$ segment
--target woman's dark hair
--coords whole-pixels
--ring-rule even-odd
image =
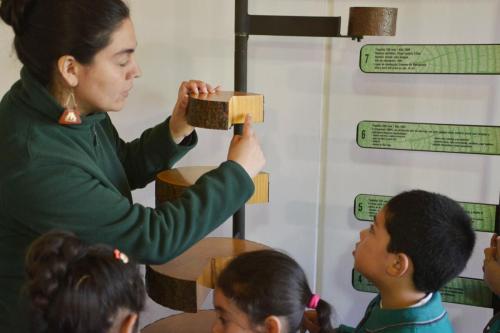
[[[110,43],[110,37],[112,33],[129,15],[129,10],[126,4],[121,0],[1,0],[0,7],[0,16],[7,24],[12,26],[15,33],[14,46],[18,57],[28,71],[44,85],[48,86],[52,83],[57,61],[63,55],[73,55],[81,64],[90,64],[96,54]]]
[[[229,299],[243,312],[248,315],[250,322],[254,325],[263,324],[266,318],[272,315],[286,317],[289,333],[296,332],[302,323],[304,312],[313,295],[309,286],[304,272],[297,262],[289,256],[274,250],[262,250],[258,251],[245,253],[236,257],[221,273],[218,279],[217,286],[222,292]],[[332,310],[329,304],[324,300],[320,300],[316,308],[321,333],[334,332],[330,320]]]
[[[386,228],[390,236],[387,252],[396,253],[404,253],[410,257],[414,266],[413,281],[417,290],[424,292],[435,292],[461,272],[465,267],[472,253],[475,242],[475,234],[473,230],[470,217],[457,202],[443,195],[419,190],[413,190],[399,194],[391,199],[386,206]]]
[[[105,245],[87,245],[70,232],[53,231],[43,235],[34,241],[28,251],[25,264],[27,276],[26,289],[30,302],[32,332],[55,333],[71,332],[76,333],[104,333],[110,329],[119,310],[124,309],[138,314],[143,310],[145,301],[145,288],[137,266],[131,263],[127,263],[115,257],[114,251]]]

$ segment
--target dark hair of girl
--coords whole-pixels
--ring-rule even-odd
[[[260,325],[264,323],[266,318],[272,315],[286,317],[289,333],[296,332],[301,325],[304,316],[304,312],[313,295],[309,286],[304,272],[297,262],[289,256],[274,250],[262,250],[260,251],[250,252],[237,256],[221,273],[218,279],[217,286],[221,290],[225,297],[229,298],[241,311],[248,315],[250,322],[254,325]],[[321,299],[316,308],[321,333],[334,332],[330,320],[332,310],[328,302]]]
[[[15,33],[14,45],[18,58],[33,76],[46,86],[52,84],[57,61],[61,56],[71,55],[82,64],[90,64],[96,53],[107,46],[110,42],[110,36],[123,20],[129,17],[129,10],[126,4],[121,0],[1,0],[0,7],[0,16],[7,24],[12,26]]]
[[[124,309],[138,314],[143,310],[145,301],[145,288],[137,266],[116,258],[113,250],[103,245],[87,245],[70,232],[53,231],[43,235],[34,241],[28,251],[25,262],[27,277],[26,288],[30,303],[32,332],[41,332],[61,333],[65,332],[82,333],[104,333],[110,329],[119,310]]]

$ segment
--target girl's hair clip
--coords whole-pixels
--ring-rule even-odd
[[[115,259],[120,260],[125,264],[126,264],[130,261],[129,260],[128,256],[119,250],[117,249],[114,250],[114,255]]]
[[[316,294],[313,294],[307,306],[308,308],[312,309],[316,309],[320,300],[320,296]]]

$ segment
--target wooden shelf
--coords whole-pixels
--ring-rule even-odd
[[[167,333],[171,332],[180,333],[211,333],[213,324],[216,319],[216,314],[214,310],[205,310],[197,313],[186,313],[174,315],[157,321],[145,327],[141,330],[141,333]]]
[[[270,249],[267,246],[250,241],[230,238],[205,238],[179,256],[164,265],[152,265],[146,267],[146,284],[148,295],[156,302],[172,309],[188,312],[197,312],[210,292],[214,287],[218,276],[222,270],[232,258],[242,253],[265,249]]]
[[[163,171],[158,174],[156,180],[156,200],[157,204],[167,201],[171,201],[181,196],[185,189],[195,184],[196,181],[204,174],[216,168],[212,166],[194,166],[192,167],[184,167]],[[269,174],[261,171],[253,180],[255,187],[255,191],[253,195],[246,204],[269,203]]]
[[[228,129],[234,124],[240,124],[244,123],[246,114],[251,114],[254,123],[264,122],[264,96],[262,95],[251,93],[221,91],[213,94],[194,94],[190,95],[187,113],[187,120],[190,125],[197,127],[212,129]]]

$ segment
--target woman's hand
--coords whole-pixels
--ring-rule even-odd
[[[186,116],[189,94],[193,93],[196,94],[203,93],[201,94],[214,93],[219,90],[219,86],[213,88],[211,85],[198,80],[183,81],[180,85],[178,93],[178,98],[173,111],[169,124],[171,135],[175,142],[181,142],[183,138],[190,135],[195,128],[187,123]]]
[[[495,294],[500,295],[500,238],[496,233],[491,237],[490,246],[484,250],[485,257],[483,267],[484,275],[484,279],[487,284],[490,288]]]
[[[252,128],[252,119],[250,115],[247,115],[244,123],[242,135],[235,135],[232,140],[229,149],[227,159],[236,162],[242,166],[251,178],[255,177],[263,167],[266,161],[257,138],[256,137]]]
[[[300,331],[302,333],[306,332],[313,333],[319,333],[321,329],[318,322],[317,313],[315,310],[308,310],[304,312],[304,315]]]

